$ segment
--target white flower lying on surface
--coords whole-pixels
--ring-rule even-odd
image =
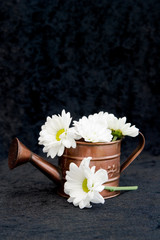
[[[73,129],[74,128],[69,128],[72,119],[70,116],[70,112],[66,113],[65,110],[62,110],[62,114],[57,116],[58,115],[53,115],[51,119],[51,117],[47,117],[47,121],[45,123],[42,127],[40,134],[39,140],[39,144],[44,145],[43,152],[47,152],[47,156],[51,156],[53,159],[56,155],[60,156],[63,154],[65,146],[67,148],[73,147],[74,149],[76,146],[76,140],[75,142],[76,136]]]
[[[93,158],[89,157],[83,159],[79,167],[76,164],[72,163],[70,164],[69,171],[66,172],[66,181],[64,185],[64,190],[66,194],[70,196],[68,200],[69,203],[73,202],[74,206],[78,206],[82,209],[86,207],[89,208],[91,207],[90,202],[95,203],[104,203],[104,199],[99,192],[101,192],[104,188],[105,187],[101,185],[104,183],[108,180],[108,175],[107,171],[103,169],[99,169],[99,170],[95,172],[95,165],[91,168],[89,167],[90,161]]]
[[[109,114],[107,117],[108,128],[112,130],[113,139],[112,141],[114,141],[114,140],[124,138],[122,137],[127,136],[136,137],[139,133],[139,129],[134,126],[131,126],[131,123],[126,123],[126,117],[120,118],[119,119],[112,114]]]
[[[75,130],[78,136],[82,138],[87,142],[110,142],[112,139],[111,130],[107,128],[107,122],[103,112],[98,113],[100,114],[89,115],[89,117],[88,118],[84,116],[78,121],[74,121],[74,124]]]

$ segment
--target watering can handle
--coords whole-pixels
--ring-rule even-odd
[[[131,154],[127,159],[121,166],[120,169],[120,173],[122,173],[133,161],[141,152],[143,149],[145,144],[145,140],[144,136],[140,131],[139,133],[139,143],[137,147]]]

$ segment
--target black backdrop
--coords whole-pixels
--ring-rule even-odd
[[[62,0],[0,0],[0,196],[0,234],[2,240],[27,239],[48,239],[91,240],[95,239],[122,240],[156,240],[160,239],[159,203],[160,183],[159,179],[160,165],[159,157],[160,151],[159,139],[160,131],[160,88],[159,84],[160,56],[160,0],[150,0]],[[107,199],[104,205],[94,204],[92,209],[81,210],[75,207],[57,194],[55,184],[49,180],[29,163],[10,171],[7,164],[7,153],[12,138],[16,136],[33,151],[42,156],[42,146],[38,145],[39,131],[47,116],[60,113],[63,109],[70,111],[74,119],[102,110],[114,113],[119,117],[127,116],[128,121],[137,126],[144,134],[146,138],[146,148],[140,156],[120,177],[120,186],[138,185],[138,191],[124,192],[117,197],[111,199]],[[123,141],[122,162],[137,139],[127,138]],[[54,163],[54,160],[48,159]]]
[[[160,123],[159,113],[160,107],[159,69],[160,63],[160,2],[155,0],[139,0],[131,1],[117,0],[113,1],[103,0],[86,1],[64,0],[0,0],[0,7],[0,151],[2,158],[7,156],[9,144],[14,136],[18,136],[20,140],[36,152],[41,151],[41,146],[38,146],[37,141],[41,125],[45,122],[47,116],[60,113],[62,109],[70,111],[74,119],[102,110],[114,113],[119,117],[127,116],[128,121],[137,126],[144,134],[146,138],[146,150],[156,155],[160,153],[159,143]]]

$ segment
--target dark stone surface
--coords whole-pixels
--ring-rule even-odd
[[[100,204],[93,204],[92,209],[85,209],[81,210],[66,201],[66,199],[57,195],[55,185],[29,163],[11,171],[8,171],[7,160],[3,160],[1,164],[1,198],[0,211],[1,215],[0,222],[0,235],[2,240],[19,239],[50,239],[91,240],[95,239],[122,240],[126,239],[135,240],[156,240],[160,239],[160,213],[159,209],[160,193],[160,183],[159,179],[160,165],[159,157],[152,156],[144,151],[139,158],[129,167],[124,172],[121,176],[121,186],[132,185],[139,185],[138,191],[131,191],[123,193],[117,197],[106,200],[104,205]]]

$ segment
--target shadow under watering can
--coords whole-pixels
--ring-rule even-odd
[[[79,166],[84,157],[92,157],[92,160],[90,162],[90,167],[96,166],[96,171],[101,168],[106,170],[108,173],[108,181],[103,186],[112,186],[116,187],[120,185],[119,184],[120,175],[142,151],[144,147],[145,143],[145,139],[142,133],[139,133],[138,138],[139,138],[139,142],[137,147],[122,165],[120,165],[121,145],[122,140],[119,140],[107,143],[93,143],[81,141],[76,141],[77,145],[76,148],[66,148],[63,154],[59,159],[59,164],[56,166],[48,162],[41,157],[31,151],[22,143],[16,137],[12,142],[9,150],[8,163],[10,169],[14,169],[16,167],[25,163],[29,162],[33,165],[38,169],[50,179],[56,183],[58,187],[58,194],[64,197],[68,197],[64,192],[64,187],[66,172],[69,168],[70,163],[73,162]],[[102,190],[101,194],[105,199],[113,197],[119,195],[119,191],[112,192],[107,190]]]

